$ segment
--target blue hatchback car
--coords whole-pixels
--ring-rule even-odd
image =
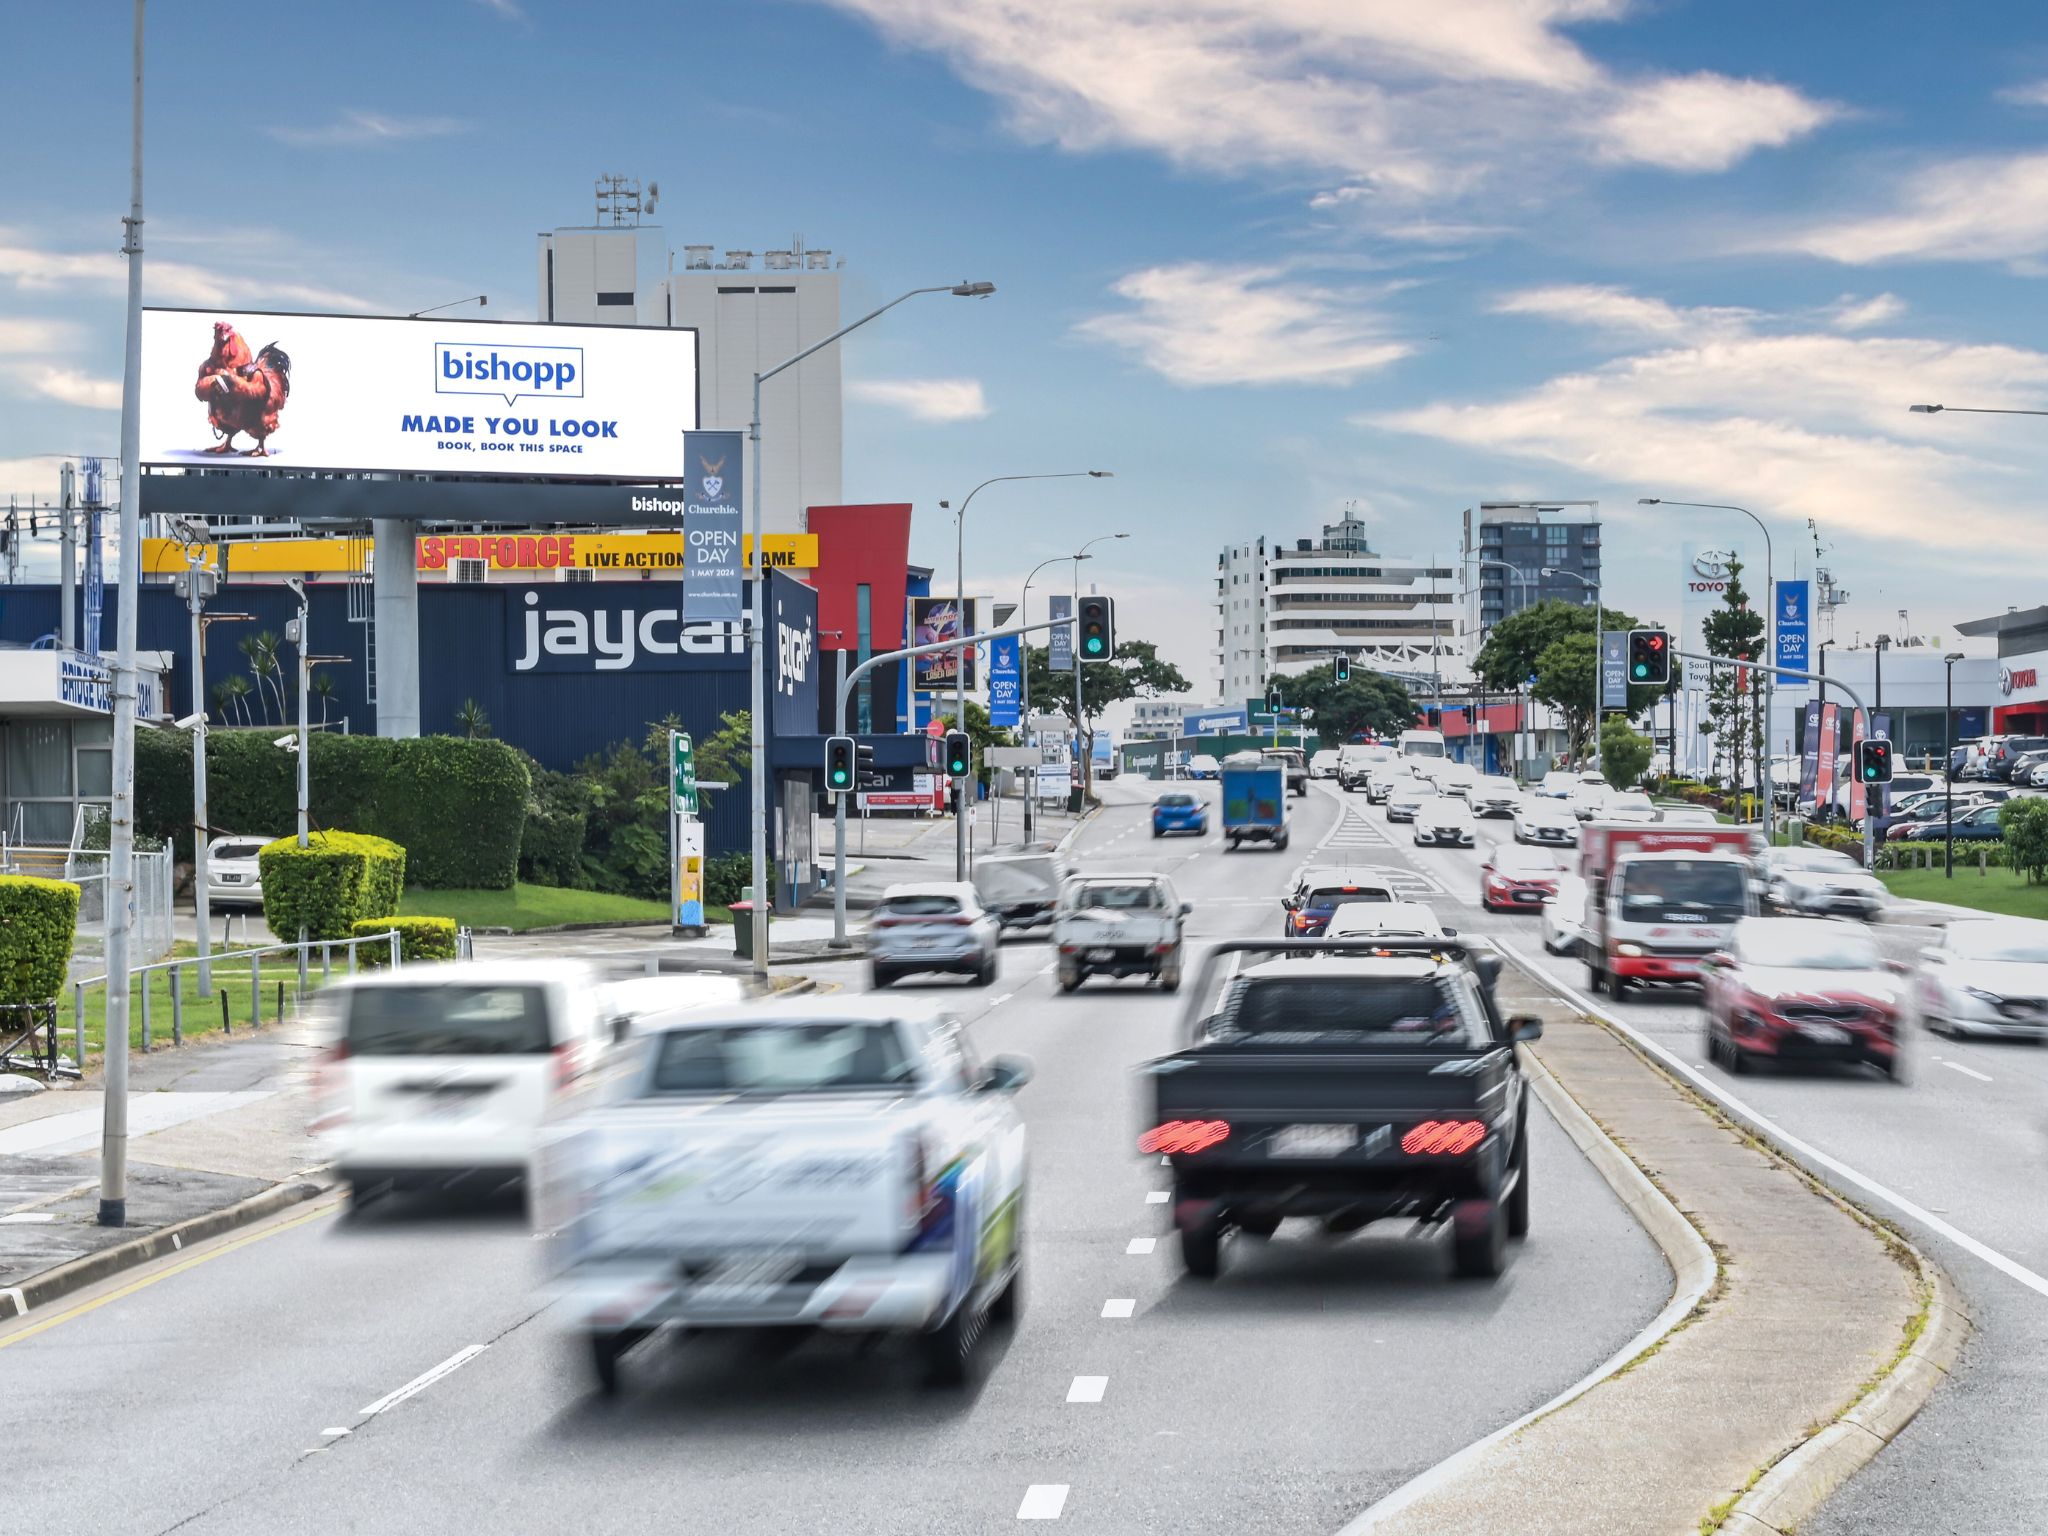
[[[1209,828],[1206,807],[1195,795],[1184,792],[1168,792],[1156,798],[1152,814],[1152,833],[1155,838],[1171,833],[1192,833],[1204,836]]]

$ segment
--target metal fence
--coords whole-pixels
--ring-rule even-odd
[[[146,965],[170,954],[174,946],[172,850],[168,848],[154,851],[136,850],[133,855],[135,906],[130,942],[132,958]],[[75,883],[80,887],[80,905],[72,959],[72,977],[77,978],[104,970],[108,887],[107,862],[110,856],[103,851],[73,850],[67,853],[62,872],[53,876]]]

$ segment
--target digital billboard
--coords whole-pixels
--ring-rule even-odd
[[[965,662],[965,689],[975,690],[974,646],[965,646],[961,651],[940,651],[914,658],[914,687],[921,691],[937,692],[954,690],[959,682],[958,670]],[[951,597],[912,597],[913,645],[924,645],[962,639],[960,605]],[[975,598],[966,600],[966,635],[975,634]]]
[[[698,426],[695,330],[153,308],[143,314],[140,429],[143,465],[184,468],[418,472],[591,479],[680,480],[685,472],[683,432]]]

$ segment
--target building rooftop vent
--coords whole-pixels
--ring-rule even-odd
[[[683,249],[685,254],[684,266],[686,270],[708,270],[712,268],[711,254],[713,247],[709,245],[685,245]]]
[[[798,260],[797,254],[789,250],[772,250],[765,253],[763,257],[764,266],[767,270],[778,271],[787,271],[796,268]]]
[[[805,265],[808,270],[826,270],[830,268],[831,262],[831,253],[826,250],[812,250],[805,253]]]
[[[1296,540],[1296,550],[1299,552],[1309,552],[1313,550],[1314,544],[1312,540],[1304,538]]]
[[[727,250],[725,254],[725,260],[720,270],[748,270],[755,253],[750,250]]]

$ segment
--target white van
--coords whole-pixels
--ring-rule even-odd
[[[1440,730],[1412,729],[1401,732],[1397,740],[1397,749],[1400,755],[1411,757],[1442,758],[1446,755],[1444,738]]]
[[[543,1119],[581,1089],[614,1037],[630,1027],[605,1016],[607,994],[587,965],[563,961],[415,964],[358,978],[321,997],[328,1045],[316,1078],[313,1127],[356,1205],[392,1189],[457,1184],[480,1193],[529,1172]]]

